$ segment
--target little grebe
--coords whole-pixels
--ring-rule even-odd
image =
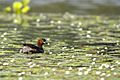
[[[44,53],[44,49],[43,49],[42,45],[46,43],[46,39],[38,39],[37,44],[37,46],[32,44],[26,44],[28,43],[23,44],[23,48],[21,50],[20,48],[20,53]]]

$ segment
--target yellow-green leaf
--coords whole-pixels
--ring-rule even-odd
[[[6,12],[10,12],[11,11],[11,7],[6,7],[5,10]]]
[[[13,10],[16,11],[20,10],[22,7],[23,6],[21,2],[17,1],[13,3]]]
[[[26,7],[23,7],[21,11],[23,12],[21,13],[27,13],[29,11],[30,7],[28,6],[24,6]]]

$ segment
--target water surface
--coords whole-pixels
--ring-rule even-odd
[[[1,13],[0,20],[0,44],[0,80],[17,80],[15,79],[22,80],[32,80],[30,79],[37,80],[64,80],[77,80],[81,79],[84,80],[88,79],[93,80],[103,80],[101,79],[110,80],[119,80],[120,76],[120,42],[120,35],[119,37],[120,31],[120,23],[119,25],[120,17],[118,16],[103,16],[79,15],[75,15],[68,13],[64,13],[66,14],[30,14],[28,17],[27,15],[22,18],[25,18],[24,24],[20,25],[14,24],[12,18],[12,14],[6,15],[2,15]],[[26,42],[36,44],[36,42],[38,38],[45,38],[49,41],[49,45],[44,45],[45,53],[43,54],[27,54],[19,53],[19,49],[23,46],[21,44]]]

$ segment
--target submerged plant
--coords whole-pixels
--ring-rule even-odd
[[[14,23],[21,23],[22,17],[20,16],[28,12],[30,9],[29,5],[30,1],[31,0],[23,0],[20,2],[21,1],[17,1],[13,2],[12,6],[9,6],[5,8],[6,13],[7,12],[10,12],[14,14],[15,14]]]

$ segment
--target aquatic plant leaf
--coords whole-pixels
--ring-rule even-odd
[[[11,6],[10,8],[9,6],[5,8],[6,13],[7,12],[11,12]]]
[[[24,6],[26,7],[22,8],[21,12],[23,13],[27,13],[30,9],[30,7],[28,6]]]
[[[22,8],[23,4],[20,2],[17,1],[13,3],[13,9],[16,13],[20,13],[20,9]]]

